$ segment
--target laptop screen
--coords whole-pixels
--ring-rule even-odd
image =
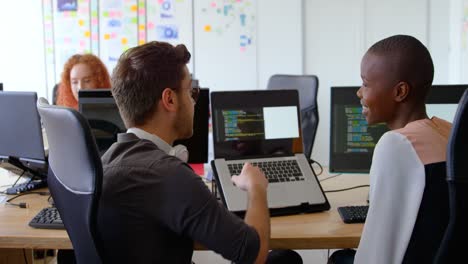
[[[216,92],[211,93],[213,120],[213,128],[214,150],[215,158],[235,159],[249,157],[289,156],[298,153],[302,153],[302,142],[299,117],[299,109],[298,94],[296,90],[264,90],[260,91],[250,91]]]

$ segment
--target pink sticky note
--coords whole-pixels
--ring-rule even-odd
[[[114,18],[116,16],[116,12],[112,11],[109,11],[109,17]]]
[[[92,25],[97,25],[98,23],[98,19],[96,18],[92,18],[91,21]]]
[[[139,33],[139,37],[140,39],[144,39],[145,37],[145,31],[140,31]]]
[[[216,5],[217,7],[216,2],[212,2],[211,5],[211,7],[216,7]]]
[[[117,37],[117,33],[116,32],[112,32],[110,36],[112,38],[116,38]]]
[[[80,40],[79,45],[81,46],[79,47],[84,47],[86,44],[84,40]]]
[[[98,39],[98,38],[97,34],[93,34],[92,36],[92,40],[95,41],[99,40]]]
[[[147,26],[149,30],[150,29],[154,29],[155,26],[153,22],[148,22]]]
[[[64,39],[64,43],[69,44],[71,43],[71,38],[67,37],[65,38]]]
[[[162,4],[164,1],[165,0],[158,0],[158,4]]]
[[[138,13],[143,16],[144,14],[145,16],[145,9],[139,9],[139,12]]]
[[[243,52],[247,51],[246,50],[246,47],[240,47],[240,51]]]

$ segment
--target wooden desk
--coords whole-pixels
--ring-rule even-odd
[[[271,218],[271,248],[314,249],[339,248],[354,248],[358,246],[363,224],[344,224],[341,219],[336,209],[338,206],[356,204],[365,204],[368,191],[368,187],[342,192],[326,194],[332,208],[325,212],[290,216],[277,217]],[[27,202],[29,207],[24,209],[4,204],[4,199],[0,198],[0,248],[66,249],[71,249],[72,245],[65,230],[34,229],[28,226],[29,221],[44,207],[48,206],[47,196],[31,195],[26,195],[15,200],[15,202]],[[368,175],[350,174],[343,175],[323,181],[322,185],[324,190],[337,189],[369,183]],[[326,173],[318,179],[321,179],[328,177]]]

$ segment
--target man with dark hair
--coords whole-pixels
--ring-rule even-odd
[[[184,45],[173,46],[162,42],[151,42],[130,49],[121,56],[112,74],[112,91],[122,117],[128,129],[127,133],[118,135],[118,142],[113,144],[103,157],[104,179],[98,219],[98,229],[103,242],[103,262],[114,263],[191,263],[194,241],[220,254],[225,258],[240,263],[264,263],[268,254],[270,229],[269,216],[267,205],[267,181],[260,169],[249,164],[245,164],[241,174],[232,178],[234,184],[248,193],[249,203],[244,221],[226,210],[210,192],[199,176],[187,165],[184,159],[183,150],[171,147],[174,141],[192,136],[194,108],[198,91],[192,89],[190,75],[186,65],[189,61],[190,54]]]
[[[426,112],[425,99],[431,86],[434,74],[434,67],[429,51],[421,42],[412,36],[396,35],[382,40],[374,44],[363,57],[361,64],[361,76],[363,83],[357,93],[362,105],[362,113],[369,124],[386,123],[390,130],[381,137],[374,151],[370,174],[369,210],[360,243],[353,263],[428,263],[432,262],[443,235],[448,217],[448,196],[446,192],[445,169],[446,151],[451,124],[444,120],[434,117],[429,118]],[[348,259],[354,253],[348,250],[338,252],[331,257],[330,263],[352,263],[340,261],[341,258]]]

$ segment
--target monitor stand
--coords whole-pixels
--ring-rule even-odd
[[[47,187],[47,178],[45,174],[34,170],[25,166],[20,162],[16,159],[9,158],[8,162],[2,162],[3,165],[8,164],[8,166],[2,166],[3,168],[11,171],[15,173],[20,177],[26,174],[29,174],[30,179],[24,182],[25,183],[16,184],[13,186],[6,189],[5,193],[9,195],[20,194],[26,192],[35,190],[40,188]],[[18,174],[18,168],[22,172]]]

